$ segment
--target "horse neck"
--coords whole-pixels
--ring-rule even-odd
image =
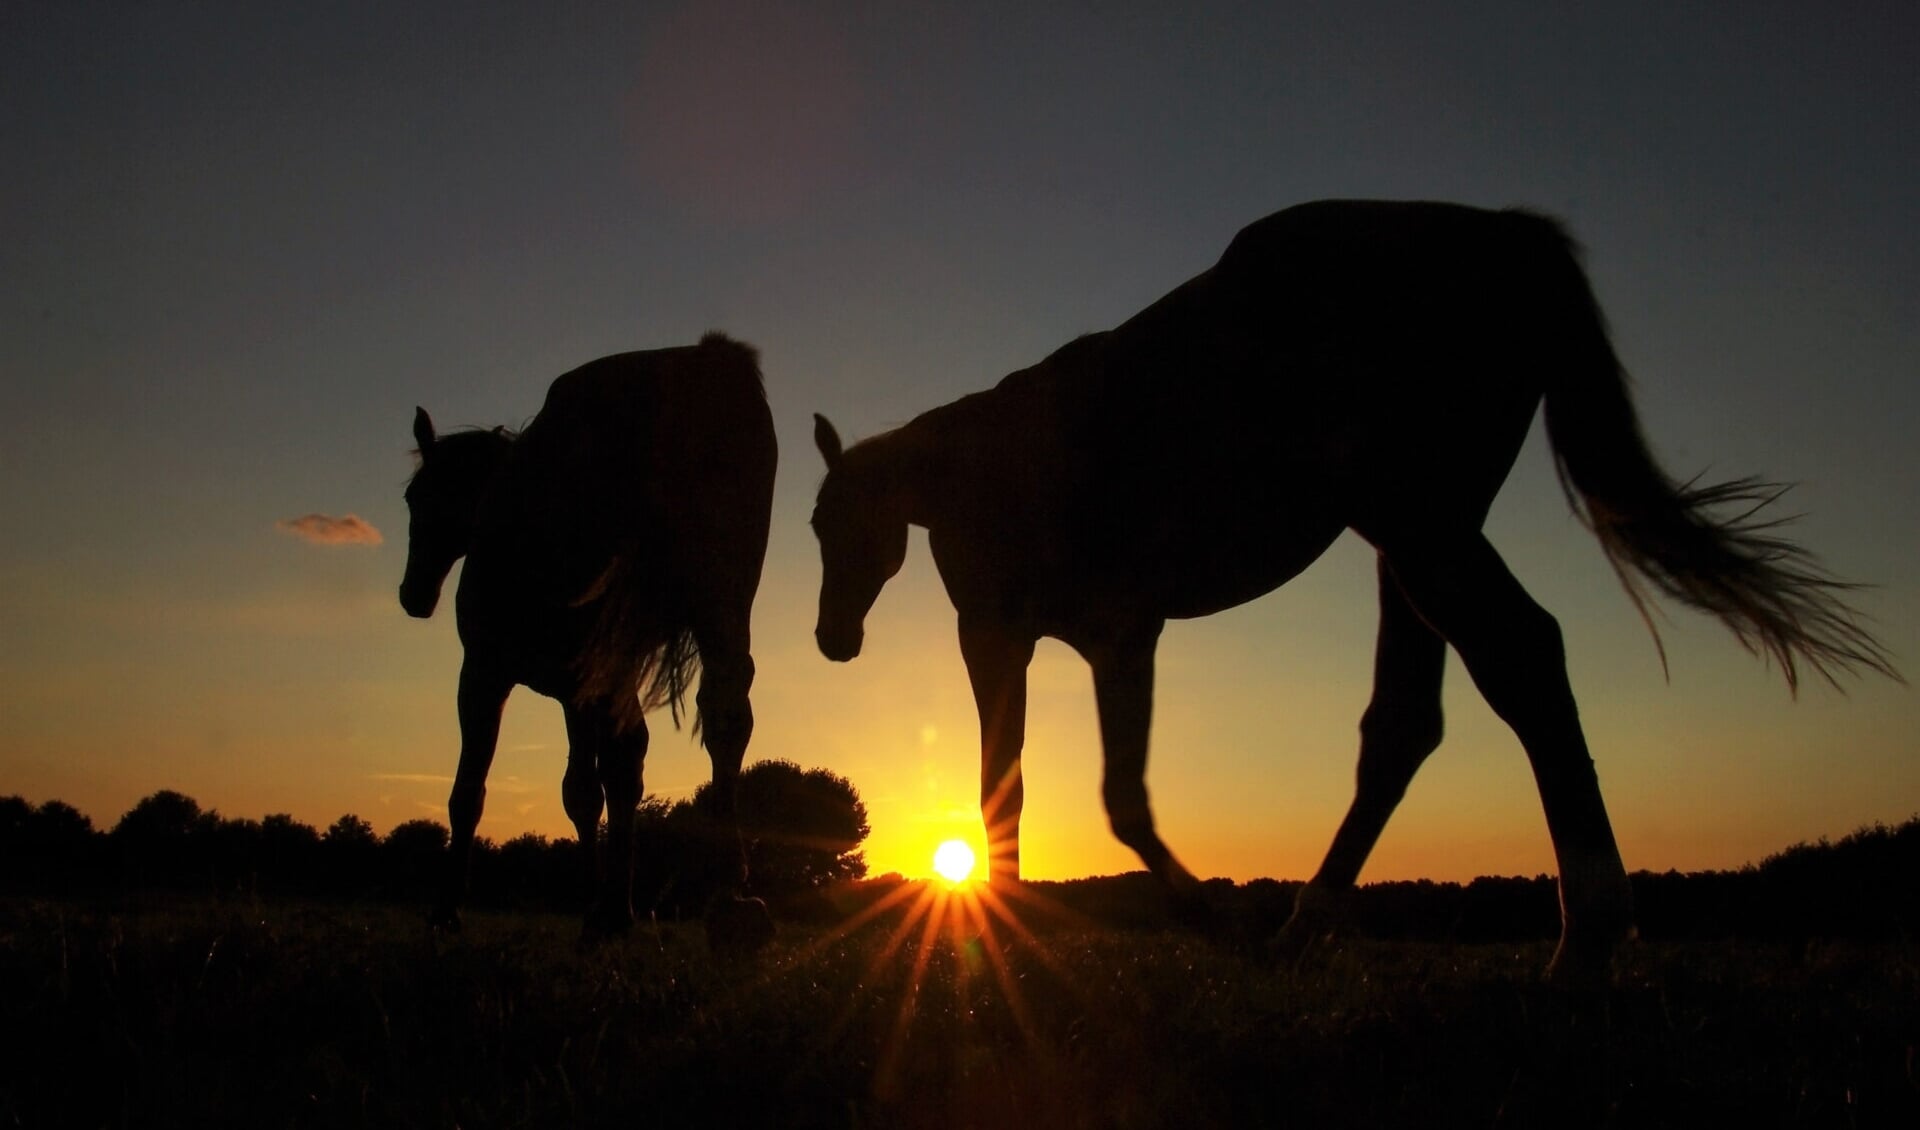
[[[986,389],[922,414],[907,424],[867,442],[875,446],[875,479],[887,485],[879,494],[883,505],[913,524],[935,529],[960,504],[980,490],[995,488],[978,480],[982,471],[982,453],[995,447],[1009,424],[1006,405],[996,391]]]
[[[463,482],[462,487],[473,501],[473,510],[466,540],[469,548],[477,536],[486,512],[495,500],[513,452],[515,437],[506,432],[483,433],[464,433],[461,438],[470,446],[461,454],[458,470]]]
[[[1043,496],[1037,506],[1015,505],[1014,493],[1061,491],[1062,472],[1073,468],[1073,441],[1062,437],[1062,401],[1085,393],[1084,382],[1100,377],[1107,338],[1105,333],[1083,336],[1036,365],[1007,376],[1000,383],[925,412],[899,428],[868,438],[847,451],[847,462],[869,487],[863,494],[878,511],[875,520],[900,520],[932,530],[948,525],[1000,520],[1010,512],[1044,510],[1049,501]]]
[[[922,477],[925,462],[918,437],[908,434],[908,426],[866,438],[847,451],[844,466],[852,481],[859,484],[857,496],[873,511],[869,516],[876,522],[901,522],[926,525],[926,501],[929,495]]]

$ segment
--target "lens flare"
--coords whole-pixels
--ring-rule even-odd
[[[946,841],[939,845],[934,854],[933,861],[934,870],[949,882],[957,884],[966,881],[972,874],[975,864],[975,853],[965,841],[955,839]]]

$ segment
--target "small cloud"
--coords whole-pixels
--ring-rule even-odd
[[[446,775],[419,773],[375,773],[369,775],[370,779],[378,781],[423,784],[451,784],[454,778]]]
[[[275,527],[281,531],[317,545],[380,545],[383,541],[382,535],[374,526],[353,514],[338,517],[314,513],[297,518],[277,520]]]

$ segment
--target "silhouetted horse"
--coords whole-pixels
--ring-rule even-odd
[[[1537,779],[1561,875],[1562,935],[1552,968],[1561,975],[1594,973],[1631,928],[1630,889],[1578,720],[1556,621],[1529,598],[1480,530],[1541,402],[1568,501],[1594,531],[1637,606],[1651,587],[1724,620],[1747,646],[1777,659],[1793,687],[1803,662],[1824,676],[1858,666],[1893,674],[1884,651],[1857,626],[1819,566],[1751,515],[1778,491],[1752,479],[1714,486],[1675,485],[1651,459],[1576,249],[1556,222],[1534,215],[1429,203],[1318,202],[1289,209],[1245,227],[1213,266],[1113,330],[1083,337],[998,383],[845,450],[828,421],[816,416],[816,441],[829,467],[812,518],[824,565],[816,641],[830,660],[859,654],[865,614],[904,558],[909,523],[922,526],[953,605],[982,730],[982,800],[994,877],[1017,877],[1027,666],[1039,636],[1062,639],[1091,663],[1105,760],[1103,797],[1113,830],[1177,894],[1191,902],[1198,886],[1156,834],[1144,783],[1156,644],[1166,619],[1207,616],[1274,590],[1312,562],[1347,528],[1377,549],[1381,608],[1373,698],[1362,720],[1357,796],[1318,873],[1302,891],[1282,941],[1302,942],[1330,923],[1416,769],[1442,738],[1440,682],[1447,643],[1526,749]]]
[[[777,445],[753,349],[714,332],[695,346],[615,355],[592,362],[555,379],[539,413],[519,436],[503,428],[437,436],[427,412],[416,410],[419,468],[405,492],[411,515],[409,558],[399,601],[413,617],[430,617],[453,561],[467,557],[455,600],[458,629],[465,651],[457,693],[462,753],[450,798],[451,868],[435,917],[454,923],[504,704],[515,684],[561,701],[570,749],[562,796],[598,886],[588,925],[616,931],[631,922],[634,822],[648,737],[644,712],[666,704],[678,725],[684,692],[698,671],[695,726],[710,754],[717,810],[731,823],[734,787],[752,731],[750,615],[765,555]],[[595,845],[604,795],[609,859],[600,863]]]

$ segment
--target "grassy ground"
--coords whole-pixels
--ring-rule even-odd
[[[769,952],[731,964],[710,958],[700,926],[643,927],[621,943],[583,947],[570,917],[475,914],[457,937],[432,936],[415,908],[206,900],[122,905],[19,901],[0,907],[0,1053],[0,1126],[767,1126],[771,1127],[1562,1126],[1920,1126],[1920,951],[1913,943],[1828,945],[1640,944],[1622,958],[1615,987],[1601,999],[1574,1001],[1538,983],[1548,947],[1376,942],[1331,947],[1290,968],[1171,929],[1113,928],[1070,914],[987,915],[911,886],[904,901],[850,925],[783,928]]]

